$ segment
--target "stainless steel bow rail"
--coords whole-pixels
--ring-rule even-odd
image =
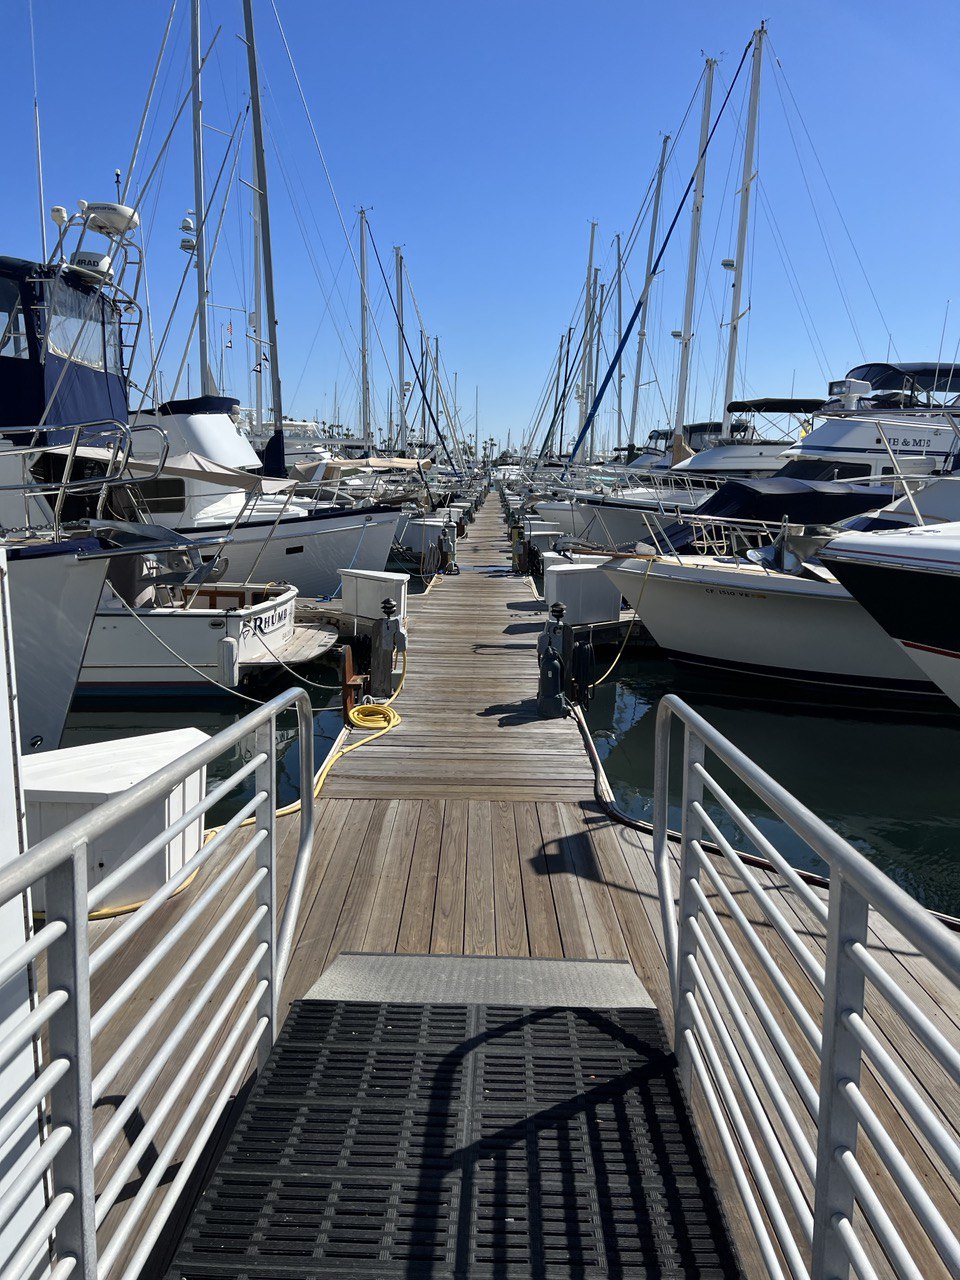
[[[943,1275],[960,1276],[956,1189],[960,1171],[960,1145],[955,1124],[960,1052],[869,948],[869,933],[887,922],[936,970],[944,1003],[960,988],[960,943],[955,936],[678,698],[662,700],[657,723],[654,850],[675,1019],[675,1051],[688,1100],[697,1094],[730,1167],[769,1276],[845,1280],[852,1271],[863,1280],[893,1274],[913,1280],[927,1280],[942,1263]],[[707,766],[712,756],[830,866],[829,897],[810,888]],[[678,849],[668,832],[671,725],[683,725],[682,826]],[[729,833],[733,829],[770,862],[790,891],[796,914],[740,857]],[[934,1202],[933,1179],[921,1178],[903,1151],[916,1151],[915,1142],[949,1189],[953,1212]],[[704,850],[703,839],[721,847],[723,859]],[[897,1053],[894,1025],[911,1061]],[[679,853],[679,902],[674,896]],[[921,1056],[931,1069],[916,1071]]]
[[[37,1274],[38,1260],[48,1258],[45,1273],[52,1277],[138,1276],[223,1114],[255,1059],[262,1067],[278,1032],[278,1004],[312,852],[313,805],[301,806],[298,847],[283,912],[277,879],[276,800],[276,736],[278,716],[295,708],[298,718],[301,796],[313,796],[313,721],[308,695],[298,688],[274,699],[133,788],[39,844],[0,873],[0,906],[43,883],[46,923],[0,964],[0,992],[45,959],[45,979],[28,1011],[0,1023],[0,1072],[34,1042],[39,1060],[36,1077],[7,1104],[0,1120],[0,1161],[41,1122],[40,1142],[0,1197],[0,1240],[15,1240],[0,1265],[4,1280]],[[252,777],[253,793],[182,868],[90,951],[87,918],[129,876]],[[87,845],[228,752],[234,769],[196,804],[94,888],[87,887]],[[139,932],[199,870],[209,873],[149,949]],[[127,951],[127,971],[100,1006],[91,1010],[91,987],[106,964]],[[153,997],[125,1027],[119,1017],[172,952],[178,959]],[[42,1186],[42,1208],[33,1222],[22,1228],[23,1208]],[[113,1112],[95,1133],[94,1108],[107,1101]],[[214,912],[197,941],[196,924],[213,906]],[[136,1133],[117,1157],[117,1141]]]

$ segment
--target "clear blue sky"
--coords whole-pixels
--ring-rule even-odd
[[[890,338],[901,359],[936,358],[949,299],[943,355],[952,360],[960,335],[956,209],[958,204],[956,60],[960,47],[960,11],[954,3],[841,2],[660,4],[555,0],[335,4],[312,0],[276,0],[354,246],[356,210],[365,204],[382,255],[402,243],[429,333],[439,334],[446,370],[458,370],[464,417],[472,416],[474,387],[480,385],[480,434],[517,438],[527,425],[583,281],[590,219],[596,219],[605,275],[614,233],[629,231],[655,165],[661,132],[675,132],[700,75],[704,53],[720,58],[717,104],[758,19],[768,20],[771,56],[763,71],[758,201],[747,292],[751,308],[738,390],[750,394],[814,394],[862,358],[884,358]],[[265,78],[285,409],[295,415],[331,417],[336,382],[344,422],[356,419],[357,283],[268,0],[257,0],[258,37]],[[47,205],[111,197],[115,167],[125,168],[168,9],[166,0],[128,6],[119,21],[84,8],[34,0]],[[732,251],[740,155],[735,134],[744,96],[737,88],[708,173],[694,384],[694,410],[704,416],[718,407],[719,321],[725,277],[718,263]],[[27,1],[6,0],[5,253],[30,257],[38,252]],[[178,221],[194,202],[186,116],[166,157],[161,181],[144,203],[155,328],[161,328],[183,270]],[[210,180],[246,91],[239,0],[204,0],[206,38],[223,26],[204,85]],[[688,222],[682,218],[651,314],[650,353],[659,384],[643,391],[644,431],[672,396]],[[243,308],[250,297],[249,194],[236,181],[212,278],[215,301]],[[171,119],[188,58],[186,0],[180,0],[165,72],[137,177],[143,179]],[[223,357],[227,387],[246,401],[250,363],[237,312],[233,348]],[[678,146],[663,206],[668,220],[694,160],[694,121]],[[370,290],[390,359],[396,344],[382,289],[372,274]],[[162,363],[167,388],[179,363],[191,296]],[[374,371],[377,416],[383,416],[389,381],[378,355]],[[642,282],[641,248],[628,267],[631,288]]]

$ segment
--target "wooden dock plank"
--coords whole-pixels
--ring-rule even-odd
[[[461,799],[451,799],[445,805],[430,951],[437,953],[462,954],[464,945],[464,924],[468,821],[468,801]]]
[[[403,903],[397,950],[406,953],[418,954],[428,952],[430,948],[438,875],[444,807],[442,800],[428,799],[422,801],[406,894]],[[380,946],[372,946],[372,950],[379,950]]]
[[[551,878],[545,864],[541,831],[536,803],[528,802],[513,805],[527,931],[531,956],[542,958],[562,958],[564,954]]]
[[[374,899],[363,942],[363,950],[392,952],[397,950],[404,900],[409,882],[422,801],[400,800],[388,850],[383,863],[379,879],[374,888]]]
[[[466,955],[497,955],[496,909],[494,877],[494,850],[491,805],[489,801],[471,800],[467,805],[465,912],[463,945]],[[502,852],[497,849],[498,858]]]
[[[501,800],[491,803],[492,838],[494,852],[496,941],[495,954],[503,956],[524,956],[529,954],[529,944],[526,924],[517,827],[512,806],[508,802]]]
[[[363,943],[372,910],[378,884],[389,849],[399,801],[378,799],[374,804],[370,819],[325,959],[325,965],[330,963],[342,950],[357,950]]]
[[[544,874],[549,874],[560,932],[563,954],[567,959],[596,959],[597,952],[579,879],[577,875],[558,804],[545,802],[536,804],[542,835],[541,863]]]

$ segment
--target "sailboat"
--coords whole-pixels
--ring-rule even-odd
[[[279,495],[262,492],[251,502],[247,484],[232,489],[198,479],[166,477],[143,491],[151,511],[173,528],[189,536],[229,536],[229,575],[236,582],[284,580],[308,597],[329,596],[339,590],[341,569],[383,570],[401,517],[398,508],[386,505],[353,507],[298,498],[292,491]],[[268,192],[256,42],[251,5],[244,3],[244,9],[253,131],[255,207],[257,234],[255,332],[263,357],[258,362],[258,387],[263,363],[269,363],[273,427],[261,460],[242,430],[239,400],[218,392],[211,369],[208,350],[206,253],[202,215],[198,217],[194,244],[198,293],[197,307],[201,395],[168,401],[132,415],[135,427],[161,427],[173,455],[198,454],[218,467],[271,476],[285,476],[283,420]],[[196,208],[205,209],[199,53],[199,0],[193,0],[192,13],[194,174]],[[261,277],[266,307],[266,336],[259,338],[259,282]],[[151,435],[137,456],[149,458]]]

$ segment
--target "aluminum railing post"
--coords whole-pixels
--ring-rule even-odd
[[[684,729],[684,751],[678,935],[677,983],[674,1023],[675,1051],[681,1083],[688,1100],[691,1095],[693,1076],[692,1058],[686,1043],[686,1032],[694,1026],[687,1000],[688,993],[694,992],[695,984],[691,961],[696,955],[697,943],[692,924],[699,912],[697,897],[690,887],[700,879],[700,861],[690,850],[691,842],[701,840],[702,823],[693,806],[703,800],[703,781],[695,771],[695,766],[704,762],[705,750],[703,741],[685,724]]]
[[[677,920],[670,863],[669,836],[669,796],[671,728],[673,721],[673,713],[668,700],[663,699],[657,713],[655,741],[653,819],[654,862],[657,880],[665,953],[673,1007],[675,1013],[677,997],[677,967],[678,957]]]
[[[816,1175],[814,1193],[814,1226],[811,1256],[811,1280],[847,1280],[851,1263],[837,1230],[838,1221],[853,1219],[855,1192],[837,1157],[847,1150],[856,1154],[859,1125],[857,1117],[847,1100],[842,1087],[849,1081],[859,1085],[862,1057],[860,1043],[849,1030],[843,1016],[850,1011],[863,1016],[865,980],[861,968],[848,956],[847,945],[854,942],[866,943],[869,909],[868,902],[848,881],[836,865],[831,872],[827,929]]]
[[[95,1280],[97,1273],[92,1105],[92,1066],[87,915],[87,843],[83,841],[74,846],[74,853],[45,877],[45,907],[47,921],[63,920],[68,928],[47,950],[48,991],[63,990],[68,1002],[51,1017],[48,1027],[50,1061],[62,1058],[70,1063],[69,1069],[50,1092],[50,1130],[69,1125],[72,1134],[51,1164],[54,1194],[71,1193],[74,1200],[55,1229],[57,1259],[76,1258],[75,1275],[87,1280]]]
[[[256,830],[266,830],[267,834],[256,850],[256,867],[267,871],[257,886],[257,907],[267,907],[257,927],[256,938],[258,944],[266,943],[266,949],[257,968],[257,980],[267,980],[257,1011],[257,1017],[267,1017],[266,1033],[261,1037],[258,1047],[258,1070],[262,1070],[276,1038],[279,997],[277,965],[276,827],[276,721],[273,717],[255,730],[255,753],[267,757],[256,769],[255,778],[256,791],[267,793],[256,809]]]

